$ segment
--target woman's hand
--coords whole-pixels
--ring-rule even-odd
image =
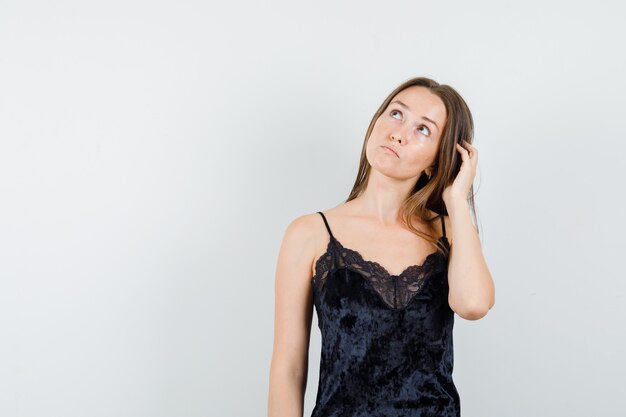
[[[448,204],[455,200],[466,201],[468,197],[475,176],[478,159],[478,150],[466,141],[462,140],[464,147],[457,143],[456,145],[457,151],[461,153],[462,162],[460,170],[452,184],[445,188],[442,194],[442,198],[447,206]]]

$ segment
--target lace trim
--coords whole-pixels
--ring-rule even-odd
[[[333,271],[343,268],[352,270],[358,273],[368,281],[371,287],[389,307],[394,309],[403,308],[421,291],[427,278],[434,273],[439,271],[447,266],[446,260],[447,256],[438,250],[428,255],[421,264],[407,266],[398,276],[390,274],[387,269],[375,261],[367,260],[357,251],[343,246],[338,240],[331,236],[325,253],[319,257],[315,264],[315,274],[311,282],[315,290],[320,292],[329,274]],[[443,235],[440,239],[443,243],[446,253],[449,253],[449,242]]]

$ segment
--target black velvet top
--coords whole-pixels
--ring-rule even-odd
[[[323,213],[319,212],[331,237],[326,251],[315,263],[315,274],[312,280],[314,304],[322,337],[321,358],[316,404],[310,417],[460,417],[460,399],[452,378],[453,364],[453,333],[454,313],[449,307],[447,278],[449,243],[445,235],[445,224],[441,216],[443,235],[440,240],[446,249],[446,254],[440,251],[429,254],[422,264],[409,266],[401,274],[394,276],[378,263],[366,260],[356,251],[345,247],[334,237]]]

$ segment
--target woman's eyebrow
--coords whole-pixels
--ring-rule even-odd
[[[410,108],[404,103],[398,100],[395,100],[390,103],[391,104],[396,103],[404,107],[408,110],[410,111]],[[438,125],[434,121],[429,118],[425,116],[421,116],[421,118],[432,123],[438,129],[439,129]]]

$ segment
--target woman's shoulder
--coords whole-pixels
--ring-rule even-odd
[[[441,236],[443,235],[443,231],[440,217],[443,217],[443,219],[445,230],[445,234],[449,244],[452,245],[451,231],[451,227],[450,220],[448,215],[444,215],[436,214],[439,220],[436,223],[437,227],[438,235]]]
[[[323,218],[320,214],[321,211],[327,219],[336,216],[336,207],[328,209],[320,210],[315,212],[307,213],[299,215],[291,220],[286,229],[285,236],[289,236],[289,240],[294,244],[298,245],[302,248],[306,250],[307,248],[312,249],[312,252],[318,252],[317,248],[328,245],[327,244],[329,234],[324,224]]]
[[[436,236],[443,236],[443,229],[441,220],[442,216],[443,218],[445,229],[445,234],[447,238],[450,245],[452,244],[451,235],[450,236],[451,227],[450,220],[448,215],[442,215],[432,210],[426,209],[427,215],[427,219],[432,219],[432,225],[435,230]],[[416,218],[416,223],[420,223],[422,220]]]
[[[315,212],[302,214],[292,219],[287,228],[301,236],[311,238],[320,234],[321,231],[325,231],[323,219],[320,211],[327,219],[341,214],[340,210],[338,211],[339,206],[327,209],[321,209]],[[320,232],[320,225],[322,225],[322,229]]]
[[[313,212],[300,215],[293,219],[291,223],[303,233],[310,236],[327,236],[328,234],[326,227],[324,225],[323,217],[330,223],[335,219],[339,219],[343,217],[350,217],[350,212],[345,202],[338,205],[330,208],[323,209]]]
[[[311,278],[315,273],[315,266],[316,262],[326,251],[329,243],[330,233],[325,225],[324,220],[320,212],[324,215],[331,229],[334,223],[343,216],[348,215],[345,212],[345,203],[342,203],[337,206],[299,215],[291,220],[285,233],[285,239],[288,245],[298,248],[299,256],[303,259],[310,265],[311,273]]]
[[[304,244],[313,240],[317,234],[317,230],[320,222],[322,221],[319,213],[315,212],[313,213],[301,214],[291,220],[287,226],[285,232],[285,236],[290,238],[290,240],[297,244]]]

